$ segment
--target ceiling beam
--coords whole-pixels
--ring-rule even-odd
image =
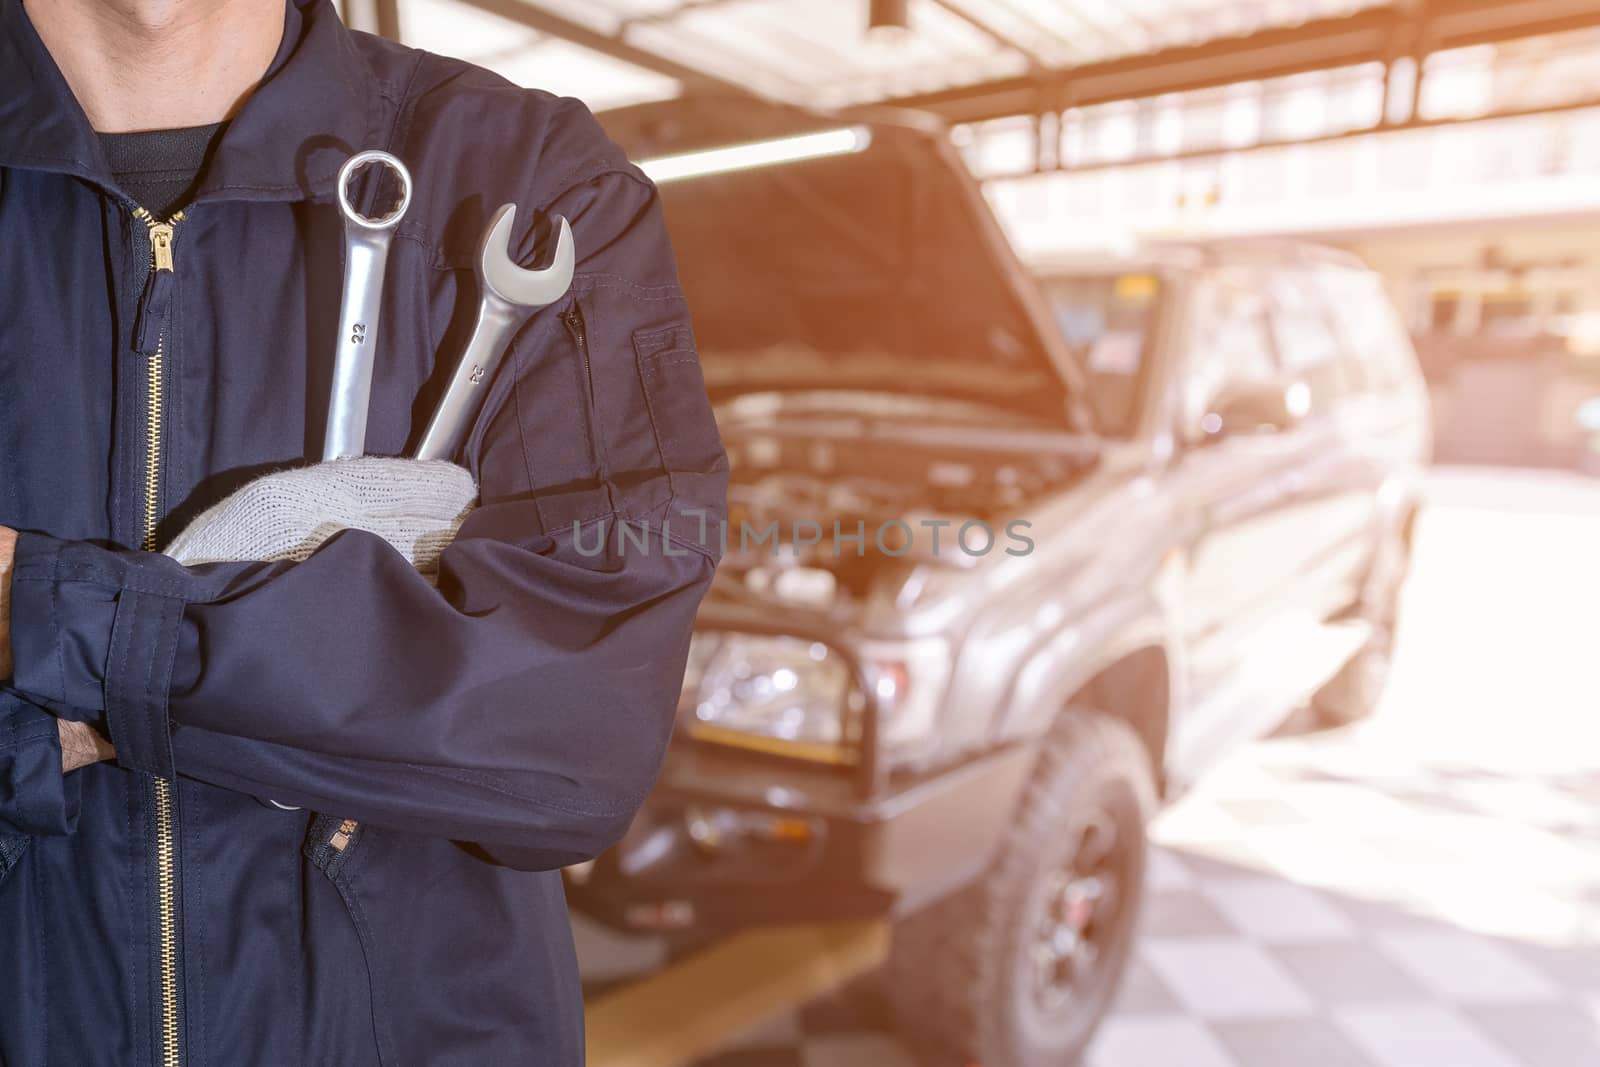
[[[401,42],[401,26],[397,0],[340,0],[338,7],[341,18],[349,28],[375,34],[397,42]]]
[[[1498,0],[1492,3],[1435,0],[1423,5],[1423,43],[1432,50],[1502,42],[1506,40],[1592,27],[1600,23],[1600,9],[1590,0]]]
[[[1221,86],[1228,84],[1392,59],[1399,41],[1410,45],[1403,52],[1428,52],[1600,25],[1600,6],[1586,0],[1434,0],[1414,9],[1371,8],[1349,15],[1220,40],[888,100],[884,104],[931,111],[956,124]]]
[[[542,33],[561,38],[571,43],[618,60],[677,80],[683,84],[686,91],[707,91],[744,96],[758,96],[754,90],[630,44],[620,36],[600,32],[522,0],[460,0],[464,4]]]
[[[378,35],[398,43],[402,43],[402,26],[398,0],[375,0],[377,31]]]
[[[989,23],[954,0],[930,0],[937,6],[970,26],[996,44],[1016,52],[1025,58],[1032,69],[1041,70],[1047,65],[1041,55],[1033,48],[988,24]]]
[[[1228,39],[1059,69],[1042,76],[1022,76],[971,86],[901,97],[885,103],[934,112],[954,123],[975,122],[1067,106],[1080,106],[1200,89],[1247,80],[1362,62],[1382,52],[1391,35],[1393,20],[1384,9],[1369,9],[1354,15]]]
[[[680,0],[678,7],[624,17],[621,22],[623,28],[636,25],[656,24],[674,21],[679,17],[690,12],[725,5],[735,0]]]

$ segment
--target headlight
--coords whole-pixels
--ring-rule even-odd
[[[800,638],[700,631],[693,639],[679,713],[690,737],[827,763],[850,763],[858,743],[852,673],[842,654],[823,643]]]
[[[689,737],[817,762],[853,764],[860,746],[861,712],[866,702],[846,656],[826,643],[796,637],[701,631],[693,636],[679,716]],[[879,710],[880,744],[891,753],[911,754],[932,742],[950,668],[949,647],[942,639],[869,642],[860,649],[866,680]]]

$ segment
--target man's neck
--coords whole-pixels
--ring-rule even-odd
[[[257,0],[23,0],[28,15],[97,133],[133,132],[210,125],[232,117],[260,81],[278,50],[284,26],[284,4]]]

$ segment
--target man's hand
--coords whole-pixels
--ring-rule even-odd
[[[62,760],[62,771],[66,773],[97,761],[114,758],[114,747],[89,724],[58,719],[58,729]],[[14,673],[10,637],[11,574],[17,537],[16,530],[0,525],[0,680],[9,679]]]
[[[12,565],[17,537],[16,531],[7,527],[0,526],[0,679],[10,678],[13,673],[13,666],[10,637],[10,595]]]
[[[115,750],[111,743],[88,724],[74,721],[58,720],[63,774],[95,762],[114,758]]]

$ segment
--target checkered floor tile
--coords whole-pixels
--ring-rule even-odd
[[[1437,769],[1428,788],[1411,785],[1402,801],[1375,783],[1329,771],[1365,742],[1359,729],[1341,738],[1264,743],[1215,776],[1154,825],[1157,844],[1140,944],[1115,1009],[1090,1052],[1088,1067],[1592,1067],[1600,1063],[1600,808],[1592,781],[1503,781]],[[818,1004],[738,1041],[703,1067],[912,1067],[878,1010],[870,1005]],[[1258,803],[1262,767],[1279,781],[1285,809]],[[1510,797],[1522,812],[1552,816],[1514,823],[1493,804]],[[1462,820],[1492,820],[1494,834],[1458,832]],[[634,966],[654,961],[646,949]]]
[[[1501,647],[1515,642],[1519,604],[1498,604],[1492,617],[1451,621],[1428,606],[1446,607],[1460,572],[1443,562],[1418,568],[1391,701],[1407,702],[1411,715],[1391,706],[1371,723],[1334,733],[1263,742],[1235,756],[1158,819],[1140,942],[1116,1007],[1088,1053],[1088,1067],[1589,1067],[1600,1065],[1600,752],[1588,689],[1587,747],[1558,742],[1573,728],[1570,704],[1457,706],[1457,718],[1440,720],[1434,700],[1486,662],[1460,658],[1485,636],[1472,626],[1498,628]],[[802,1010],[736,1042],[701,1067],[915,1067],[868,998],[846,996]],[[1434,515],[1429,536],[1440,560],[1451,560],[1448,522]],[[1521,661],[1517,669],[1593,670],[1582,661]],[[1570,595],[1600,601],[1600,568]],[[1507,595],[1531,597],[1521,610],[1551,607],[1521,587]],[[1593,526],[1571,545],[1592,556]]]

